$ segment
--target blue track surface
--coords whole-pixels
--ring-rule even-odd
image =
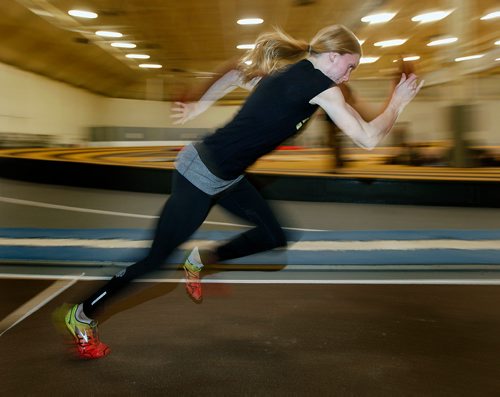
[[[290,247],[286,250],[281,250],[268,252],[230,261],[235,264],[276,265],[368,265],[375,266],[381,270],[390,265],[422,265],[426,267],[434,265],[453,265],[457,270],[466,265],[500,265],[500,230],[403,230],[399,231],[367,231],[289,232]],[[100,264],[111,263],[132,263],[145,255],[147,248],[127,247],[127,242],[143,241],[147,247],[152,234],[152,230],[138,229],[27,229],[0,229],[0,238],[4,239],[0,247],[0,261],[51,262]],[[238,232],[218,231],[198,231],[192,238],[209,242],[227,240]],[[350,242],[353,249],[308,249],[307,246],[316,242],[330,243],[341,242]],[[114,239],[124,240],[121,248],[93,247],[91,241],[105,242]],[[178,264],[182,262],[185,255],[184,251],[178,250],[168,259],[167,264]],[[425,244],[417,249],[399,248],[398,242],[417,242],[421,241]],[[486,248],[478,249],[465,248],[466,242],[482,242],[486,242]],[[377,249],[377,242],[384,244],[388,241],[394,242],[394,246],[389,249]],[[449,249],[447,242],[458,243],[458,248]],[[293,242],[302,242],[302,249],[295,249]],[[375,242],[369,249],[365,248],[364,242]],[[428,249],[424,245],[428,243],[433,247]],[[34,246],[34,242],[41,243],[42,246]],[[45,242],[49,243],[54,246],[43,246]],[[464,243],[464,248],[460,248],[460,242]],[[20,243],[18,239],[27,239]],[[439,240],[437,244],[432,243]]]

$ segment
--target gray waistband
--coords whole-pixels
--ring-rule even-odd
[[[231,180],[224,180],[214,175],[204,164],[195,148],[191,143],[183,148],[181,152],[179,153],[175,162],[175,167],[177,171],[198,188],[209,195],[214,195],[223,191],[239,181],[244,177],[241,174],[238,178]]]

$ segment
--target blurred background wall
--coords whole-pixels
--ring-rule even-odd
[[[174,126],[170,119],[171,102],[109,98],[0,63],[0,85],[3,93],[0,97],[0,142],[7,142],[11,134],[21,139],[38,141],[39,146],[77,145],[100,140],[99,133],[104,131],[115,140],[137,141],[192,140],[223,124],[238,110],[239,106],[235,104],[215,106],[194,120],[182,126]],[[406,126],[405,138],[410,142],[426,142],[448,140],[451,136],[448,109],[454,100],[451,88],[445,83],[424,88],[415,101],[409,105],[398,120]],[[469,138],[479,145],[500,145],[500,136],[498,128],[500,124],[500,94],[498,90],[500,78],[493,76],[474,80],[469,103],[475,108],[473,130]],[[390,82],[386,80],[362,80],[353,82],[352,86],[356,93],[370,103],[374,109],[381,108],[390,90]],[[312,120],[303,134],[296,141],[309,147],[322,145],[325,127],[322,117],[318,116]],[[392,137],[388,137],[383,144],[390,146]]]

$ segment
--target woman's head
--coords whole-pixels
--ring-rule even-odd
[[[340,84],[348,81],[351,73],[358,65],[362,52],[360,43],[356,36],[348,29],[341,25],[333,25],[320,30],[311,41],[310,50],[311,57],[314,64],[319,69],[333,81],[337,84]]]
[[[282,31],[279,28],[272,32],[262,34],[257,38],[254,49],[249,51],[242,59],[240,65],[246,80],[250,80],[255,77],[265,75],[281,69],[288,64],[305,58],[309,56],[315,56],[327,53],[335,53],[339,55],[350,54],[356,56],[358,60],[361,54],[361,47],[357,38],[350,30],[341,25],[332,25],[319,31],[309,43],[304,40],[297,40]]]

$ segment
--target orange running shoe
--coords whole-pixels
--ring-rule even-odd
[[[86,359],[95,359],[103,357],[110,353],[111,351],[108,346],[100,341],[98,337],[97,326],[97,321],[92,320],[90,323],[83,322],[77,319],[76,314],[78,306],[74,304],[66,314],[65,319],[65,325],[73,337],[80,357]]]
[[[200,273],[203,266],[199,257],[198,249],[196,246],[186,260],[183,266],[185,274],[185,284],[186,290],[191,299],[196,303],[201,303],[203,299],[202,292],[202,288],[200,278]]]

